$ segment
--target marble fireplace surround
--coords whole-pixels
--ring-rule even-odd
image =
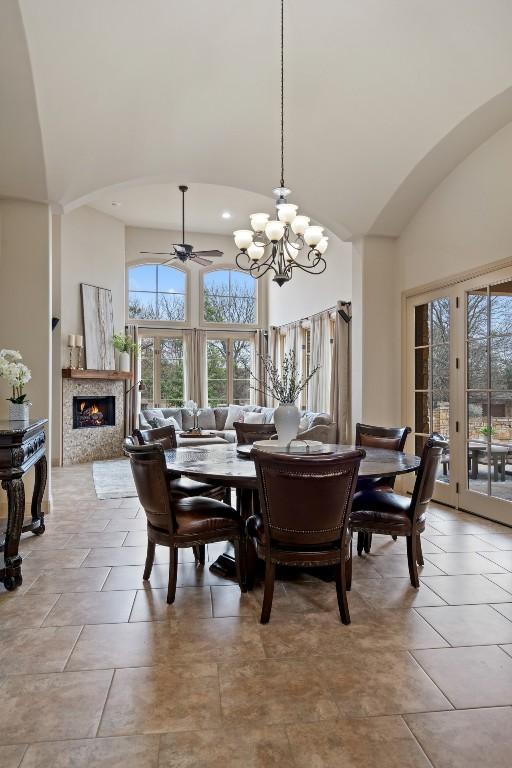
[[[124,381],[94,379],[62,378],[62,462],[64,466],[118,457],[122,455],[122,444],[124,436],[124,396],[125,386]],[[109,395],[115,396],[115,426],[73,428],[73,397],[103,397]]]

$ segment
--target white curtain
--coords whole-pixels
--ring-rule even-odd
[[[139,349],[139,337],[137,325],[130,324],[125,327],[125,334],[130,337],[136,346],[134,350],[131,354],[131,369],[133,372],[133,381],[126,384],[127,390],[125,396],[125,436],[131,435],[134,429],[138,427],[138,415],[140,411],[141,396],[138,384],[141,378],[141,371]]]
[[[351,436],[351,305],[338,302],[336,313],[334,336],[331,381],[330,412],[338,428],[338,442],[343,443],[351,442]],[[345,317],[340,314],[340,310],[344,313]]]
[[[191,399],[198,403],[199,407],[206,407],[208,403],[207,370],[207,335],[205,330],[199,329],[193,329],[183,331],[184,345],[185,367],[185,400]]]
[[[302,359],[302,333],[301,322],[299,321],[286,326],[284,345],[285,354],[292,351],[295,352],[295,356],[298,368],[300,370]]]
[[[262,406],[266,406],[268,398],[264,391],[261,391],[266,380],[265,373],[265,368],[262,361],[261,356],[265,356],[269,355],[268,334],[265,330],[257,330],[255,333],[255,363],[253,369],[258,380],[258,384],[251,380],[251,386],[257,386],[258,389],[251,388],[251,403]]]
[[[331,326],[330,311],[326,311],[311,318],[310,339],[310,370],[319,365],[319,369],[309,382],[308,389],[308,410],[316,412],[329,412],[330,408],[331,376],[332,347],[331,340]]]

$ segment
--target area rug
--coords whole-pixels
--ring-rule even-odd
[[[128,459],[116,459],[105,461],[98,461],[93,463],[93,480],[96,493],[98,499],[125,498],[137,496],[129,461]]]

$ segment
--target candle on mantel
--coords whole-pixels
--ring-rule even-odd
[[[83,336],[81,335],[75,335],[75,346],[81,348],[83,347]]]
[[[68,334],[68,347],[75,347],[76,345],[76,339],[75,334]]]

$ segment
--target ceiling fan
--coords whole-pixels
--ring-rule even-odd
[[[185,242],[185,197],[188,187],[180,184],[179,189],[182,194],[182,244],[173,244],[173,250],[170,252],[151,252],[141,251],[140,254],[161,255],[172,257],[163,263],[167,264],[177,259],[184,263],[189,260],[205,266],[213,263],[210,259],[204,257],[221,257],[224,252],[217,250],[194,251],[193,246]]]

